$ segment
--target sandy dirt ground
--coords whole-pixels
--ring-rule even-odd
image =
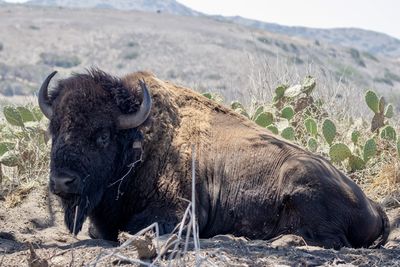
[[[133,261],[140,260],[151,263],[160,251],[152,247],[156,240],[148,237],[148,254],[142,252],[137,245],[120,248],[118,244],[100,240],[91,239],[88,235],[87,223],[79,235],[75,237],[68,233],[63,224],[63,214],[56,197],[49,194],[47,188],[43,186],[29,191],[21,191],[0,200],[0,266],[31,266],[35,267],[58,266],[112,266],[116,265],[133,266],[140,266]],[[193,243],[189,242],[188,252],[184,254],[179,258],[172,254],[173,249],[167,250],[157,262],[157,266],[177,265],[192,266],[196,265],[196,254],[199,266],[400,266],[400,229],[394,228],[387,244],[382,249],[358,249],[344,248],[338,251],[311,246],[307,246],[301,238],[294,236],[285,236],[270,241],[258,240],[248,240],[244,238],[227,235],[223,235],[208,239],[200,239],[200,250],[195,251]],[[394,227],[398,222],[400,208],[392,208],[387,212]],[[159,237],[160,244],[165,244],[166,237]],[[183,251],[183,247],[177,249]],[[173,262],[170,258],[176,258]]]

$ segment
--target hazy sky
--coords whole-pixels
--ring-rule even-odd
[[[273,22],[285,25],[298,25],[302,26],[326,28],[337,27],[354,27],[373,30],[383,32],[391,35],[400,38],[400,0],[257,0],[243,0],[229,1],[207,0],[177,0],[180,2],[196,10],[211,14],[234,15],[238,15],[268,22]]]
[[[229,16],[236,15],[268,22],[273,22],[285,25],[298,25],[302,26],[326,28],[339,27],[354,27],[373,30],[383,32],[391,35],[400,38],[400,0],[179,0],[178,1],[193,9],[209,14],[220,14]],[[26,2],[23,0],[6,0],[10,2]]]

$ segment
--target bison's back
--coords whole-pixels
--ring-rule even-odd
[[[154,103],[151,120],[144,130],[146,140],[144,145],[147,155],[144,177],[158,180],[157,192],[177,208],[178,218],[187,203],[182,204],[181,198],[190,199],[191,189],[191,144],[196,145],[197,177],[197,194],[200,230],[200,234],[204,237],[227,233],[265,239],[286,233],[299,234],[311,243],[328,247],[355,246],[369,246],[381,233],[384,225],[381,213],[354,182],[345,176],[323,158],[312,154],[258,126],[243,116],[208,99],[191,90],[163,82],[146,73],[137,73],[127,77],[126,82],[134,83],[139,78],[144,78],[150,87]]]

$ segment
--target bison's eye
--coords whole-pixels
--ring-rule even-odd
[[[96,142],[99,147],[106,147],[108,145],[110,137],[110,133],[105,131],[104,131],[100,133],[97,138]]]

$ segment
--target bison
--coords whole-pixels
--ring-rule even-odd
[[[116,241],[119,230],[134,233],[154,222],[159,222],[161,233],[169,233],[181,219],[187,205],[183,199],[191,199],[191,145],[196,145],[196,203],[200,238],[207,238],[219,234],[231,234],[252,239],[269,239],[284,234],[300,235],[309,244],[327,248],[354,247],[378,247],[386,242],[389,232],[389,223],[386,214],[378,204],[369,199],[355,183],[322,157],[311,153],[294,144],[284,140],[252,122],[243,116],[188,89],[162,81],[147,72],[132,73],[120,78],[112,76],[98,69],[92,69],[59,81],[53,90],[48,92],[49,83],[56,71],[49,75],[42,84],[38,96],[39,107],[50,121],[49,130],[52,137],[49,190],[60,197],[65,214],[65,222],[70,232],[78,233],[88,216],[93,227],[90,232],[93,237]],[[74,216],[77,208],[77,220],[74,228]]]

